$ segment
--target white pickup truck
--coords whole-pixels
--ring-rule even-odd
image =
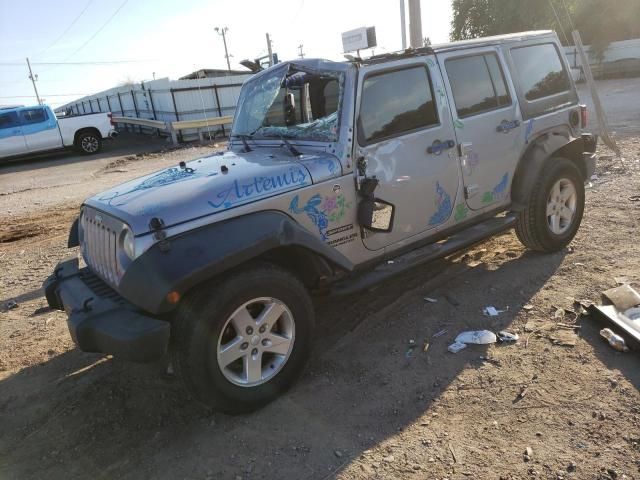
[[[114,128],[111,113],[99,113],[58,119],[49,106],[43,105],[39,106],[0,109],[0,159],[22,156],[28,154],[40,153],[74,147],[83,154],[90,154],[97,153],[102,148],[102,140],[114,137],[117,133]]]

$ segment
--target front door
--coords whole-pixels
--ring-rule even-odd
[[[422,56],[417,58],[363,67],[359,76],[357,125],[358,159],[360,173],[380,180],[374,196],[396,205],[393,230],[388,233],[368,233],[363,241],[367,248],[375,250],[404,241],[443,224],[451,215],[459,184],[459,170],[455,145],[455,135],[440,72],[433,56]]]
[[[27,152],[27,148],[20,124],[19,124],[17,112],[7,112],[5,113],[0,113],[0,158],[2,157],[23,154]]]
[[[454,117],[467,204],[471,210],[491,209],[509,201],[510,186],[520,150],[522,146],[521,118],[510,83],[506,80],[501,52],[492,46],[475,49],[437,54],[444,75],[449,97],[452,101],[452,113]]]
[[[62,140],[57,125],[56,119],[43,107],[36,107],[18,111],[20,120],[29,152],[34,152],[58,148],[62,146]]]

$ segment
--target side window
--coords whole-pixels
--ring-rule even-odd
[[[445,61],[445,67],[453,95],[458,117],[462,118],[503,107],[511,104],[511,100],[502,70],[494,53],[483,54],[449,59]]]
[[[394,71],[371,75],[365,78],[363,85],[360,113],[360,143],[364,144],[423,128],[435,125],[439,122],[430,79],[426,66],[417,66]]]
[[[0,114],[0,129],[6,129],[13,128],[18,126],[18,118],[16,112],[7,112],[9,113]]]
[[[526,100],[531,101],[568,91],[570,87],[568,76],[563,66],[556,48],[552,43],[523,47],[511,48],[511,56],[516,68],[519,84]]]
[[[22,124],[31,124],[44,122],[48,118],[45,109],[41,108],[33,108],[35,109],[22,110],[20,113]]]

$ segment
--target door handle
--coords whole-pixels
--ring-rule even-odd
[[[446,141],[435,140],[432,145],[427,148],[427,153],[432,154],[439,155],[443,151],[447,149],[453,148],[455,146],[455,142],[452,140],[444,140]]]
[[[516,128],[521,125],[520,124],[519,120],[515,120],[511,121],[504,120],[496,127],[496,131],[502,133],[509,133],[512,129]]]
[[[16,129],[12,131],[12,134],[20,134],[21,132],[21,130],[20,129]]]

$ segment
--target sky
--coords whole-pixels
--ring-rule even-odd
[[[298,57],[298,46],[302,44],[305,57],[320,57],[335,60],[342,60],[341,32],[360,27],[375,25],[378,45],[375,54],[401,49],[400,0],[70,0],[0,0],[0,105],[31,104],[37,103],[24,58],[29,57],[41,98],[48,104],[56,107],[80,97],[107,89],[127,80],[140,81],[167,77],[174,79],[201,68],[226,68],[222,38],[213,27],[228,27],[227,39],[232,69],[244,69],[237,63],[245,58],[253,59],[267,53],[265,34],[270,33],[274,50],[282,61]],[[421,0],[423,32],[434,44],[448,41],[451,17],[450,0]],[[96,65],[45,65],[57,62],[124,62]]]

